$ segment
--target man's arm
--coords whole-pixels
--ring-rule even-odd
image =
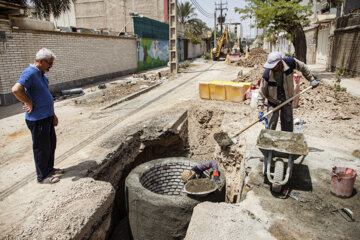
[[[25,90],[24,86],[17,82],[12,88],[12,92],[18,100],[24,103],[23,109],[29,113],[31,113],[33,109],[33,103],[31,99],[25,94]]]
[[[55,113],[54,114],[54,121],[53,119],[54,123],[54,126],[57,126],[58,124],[58,119]]]
[[[310,83],[310,85],[314,88],[318,86],[319,84],[319,83],[315,78],[306,64],[294,58],[296,63],[296,69],[302,72],[302,74]]]
[[[308,67],[305,63],[298,60],[294,58],[296,63],[296,69],[302,72],[302,75],[309,81],[311,81],[315,79],[313,75]]]
[[[267,83],[265,79],[262,79],[260,84],[258,97],[257,106],[259,114],[260,112],[264,112],[265,102],[264,104],[265,100],[265,90]]]

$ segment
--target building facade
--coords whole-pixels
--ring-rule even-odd
[[[162,22],[166,22],[168,18],[168,0],[76,0],[68,12],[64,13],[59,18],[55,19],[51,16],[51,20],[55,22],[58,27],[72,27],[90,29],[117,34],[120,32],[128,33],[132,34],[134,32],[132,19],[134,16],[150,18]]]

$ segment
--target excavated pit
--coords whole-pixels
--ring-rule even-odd
[[[156,194],[175,195],[179,195],[183,189],[184,185],[181,178],[181,173],[186,169],[190,169],[190,164],[183,162],[177,162],[173,163],[172,162],[165,164],[160,164],[152,166],[152,167],[144,172],[141,177],[140,180],[141,185],[145,188]]]
[[[155,239],[159,240],[176,239],[182,239],[185,237],[188,225],[192,215],[193,209],[198,203],[206,201],[217,202],[223,202],[225,198],[225,179],[222,177],[222,184],[218,185],[216,191],[206,196],[200,197],[190,196],[182,192],[184,185],[181,179],[181,173],[186,169],[190,169],[202,161],[179,157],[172,157],[153,160],[138,166],[129,174],[126,180],[126,194],[129,223],[133,239]]]
[[[134,132],[128,132],[104,144],[104,146],[114,145],[116,141],[120,142],[115,152],[109,153],[105,162],[92,176],[97,180],[110,182],[116,190],[115,200],[108,214],[111,224],[107,226],[94,226],[97,237],[102,236],[109,239],[142,239],[132,236],[128,219],[129,203],[127,197],[129,192],[125,185],[126,179],[132,171],[142,164],[146,164],[155,159],[184,157],[188,160],[195,161],[187,165],[170,165],[172,164],[162,166],[162,172],[154,167],[149,167],[146,172],[137,178],[143,192],[149,192],[162,198],[185,198],[193,204],[186,203],[190,208],[182,208],[186,221],[190,221],[193,207],[199,202],[205,200],[186,196],[181,191],[184,185],[181,181],[181,173],[184,168],[188,169],[196,165],[196,161],[201,162],[213,159],[217,159],[222,175],[223,183],[229,186],[227,174],[231,177],[239,172],[242,155],[237,153],[234,149],[221,150],[213,138],[213,133],[219,131],[225,111],[219,110],[207,110],[193,108],[165,114],[146,122],[146,126],[142,123],[130,129]],[[219,201],[236,202],[236,197],[231,196],[238,193],[238,186],[231,186],[235,183],[230,181],[230,186],[222,187],[222,196],[208,201]],[[179,234],[167,239],[182,239],[189,223],[185,223]],[[169,181],[168,177],[175,168],[174,179]],[[142,222],[135,223],[141,228]],[[171,211],[161,211],[171,215]],[[171,209],[174,205],[170,204],[167,208]]]

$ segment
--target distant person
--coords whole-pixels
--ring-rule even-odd
[[[306,64],[292,57],[283,58],[280,52],[273,52],[268,55],[267,62],[264,64],[265,70],[262,77],[258,99],[259,118],[263,120],[262,116],[264,109],[264,99],[268,100],[267,112],[273,110],[274,108],[294,95],[294,88],[293,75],[295,69],[301,71],[303,76],[308,80],[313,88],[317,87],[319,83],[310,71]],[[277,125],[280,110],[281,130],[284,131],[293,132],[293,115],[292,102],[290,102],[277,111],[269,115],[268,114],[269,124],[269,129],[275,130]]]
[[[212,179],[218,184],[222,183],[221,182],[219,176],[218,166],[216,162],[216,160],[209,160],[209,161],[199,164],[195,166],[190,170],[184,170],[182,174],[182,179],[185,183],[192,179],[197,178],[195,179],[201,178],[205,178],[205,176],[203,172],[208,169],[212,168],[212,174],[213,178]]]
[[[64,170],[54,168],[54,163],[56,143],[56,137],[55,128],[58,124],[58,119],[54,111],[54,101],[48,87],[49,83],[48,79],[45,74],[53,65],[56,57],[52,51],[43,47],[37,52],[34,64],[32,64],[23,71],[19,79],[12,88],[12,92],[19,101],[23,102],[23,109],[25,112],[25,117],[26,123],[32,134],[33,148],[33,152],[37,176],[37,181],[40,183],[56,183],[60,181],[60,178],[55,175],[59,174],[63,174]]]

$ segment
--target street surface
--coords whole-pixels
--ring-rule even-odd
[[[101,210],[101,206],[109,205],[114,197],[114,187],[108,182],[98,181],[88,177],[89,173],[102,164],[108,154],[115,151],[121,143],[118,139],[136,124],[148,125],[153,118],[176,109],[187,109],[194,114],[205,114],[212,112],[215,120],[212,124],[225,124],[235,132],[254,120],[258,110],[249,108],[249,100],[243,103],[235,103],[200,100],[198,94],[198,82],[215,80],[222,81],[231,81],[237,77],[239,70],[250,71],[240,66],[226,65],[223,61],[217,62],[196,59],[185,72],[179,73],[177,77],[171,77],[159,86],[135,98],[104,110],[103,105],[80,104],[96,89],[92,88],[86,89],[83,96],[55,102],[55,111],[59,119],[57,130],[57,144],[55,165],[66,170],[59,183],[52,185],[44,185],[36,183],[35,170],[32,153],[31,135],[25,124],[24,114],[11,108],[22,108],[19,104],[0,108],[0,137],[0,170],[0,239],[42,239],[49,237],[60,239],[70,239],[79,236],[80,229],[90,227],[93,216]],[[198,236],[198,239],[205,239],[208,234],[226,236],[226,231],[235,230],[221,227],[241,216],[234,216],[232,211],[221,211],[221,207],[245,209],[250,212],[262,230],[260,238],[270,236],[279,239],[340,239],[355,239],[360,233],[360,212],[359,179],[355,184],[354,196],[348,199],[340,199],[330,194],[331,166],[348,166],[360,172],[360,159],[352,154],[360,145],[359,100],[337,103],[329,107],[320,104],[328,96],[323,96],[320,87],[304,97],[299,109],[294,111],[294,117],[305,121],[302,131],[310,149],[309,155],[296,161],[293,178],[288,186],[308,200],[305,204],[291,198],[283,199],[271,194],[268,184],[264,183],[261,171],[260,153],[255,146],[259,131],[264,127],[262,123],[255,125],[238,138],[245,139],[246,150],[243,155],[247,174],[242,196],[243,202],[236,204],[215,204],[210,206],[219,213],[223,212],[223,216],[199,215],[208,224],[217,223],[206,232],[197,232],[196,223],[191,222],[187,239],[195,239],[190,236]],[[205,141],[193,141],[197,137],[210,138],[219,129],[211,126],[197,130],[197,136],[190,136],[190,147],[197,144],[208,145]],[[357,221],[351,223],[338,218],[331,213],[334,208],[346,207],[352,210]],[[191,151],[191,157],[204,160],[214,155],[210,150],[205,155],[203,148]],[[231,225],[240,234],[238,239],[242,239],[242,231],[255,221]],[[343,109],[342,105],[352,110],[339,116],[334,113]],[[317,70],[330,81],[333,76],[321,70]],[[121,82],[132,79],[131,75],[116,80]],[[199,220],[197,210],[192,217]],[[309,83],[303,79],[306,87]],[[234,174],[229,176],[239,179]]]

